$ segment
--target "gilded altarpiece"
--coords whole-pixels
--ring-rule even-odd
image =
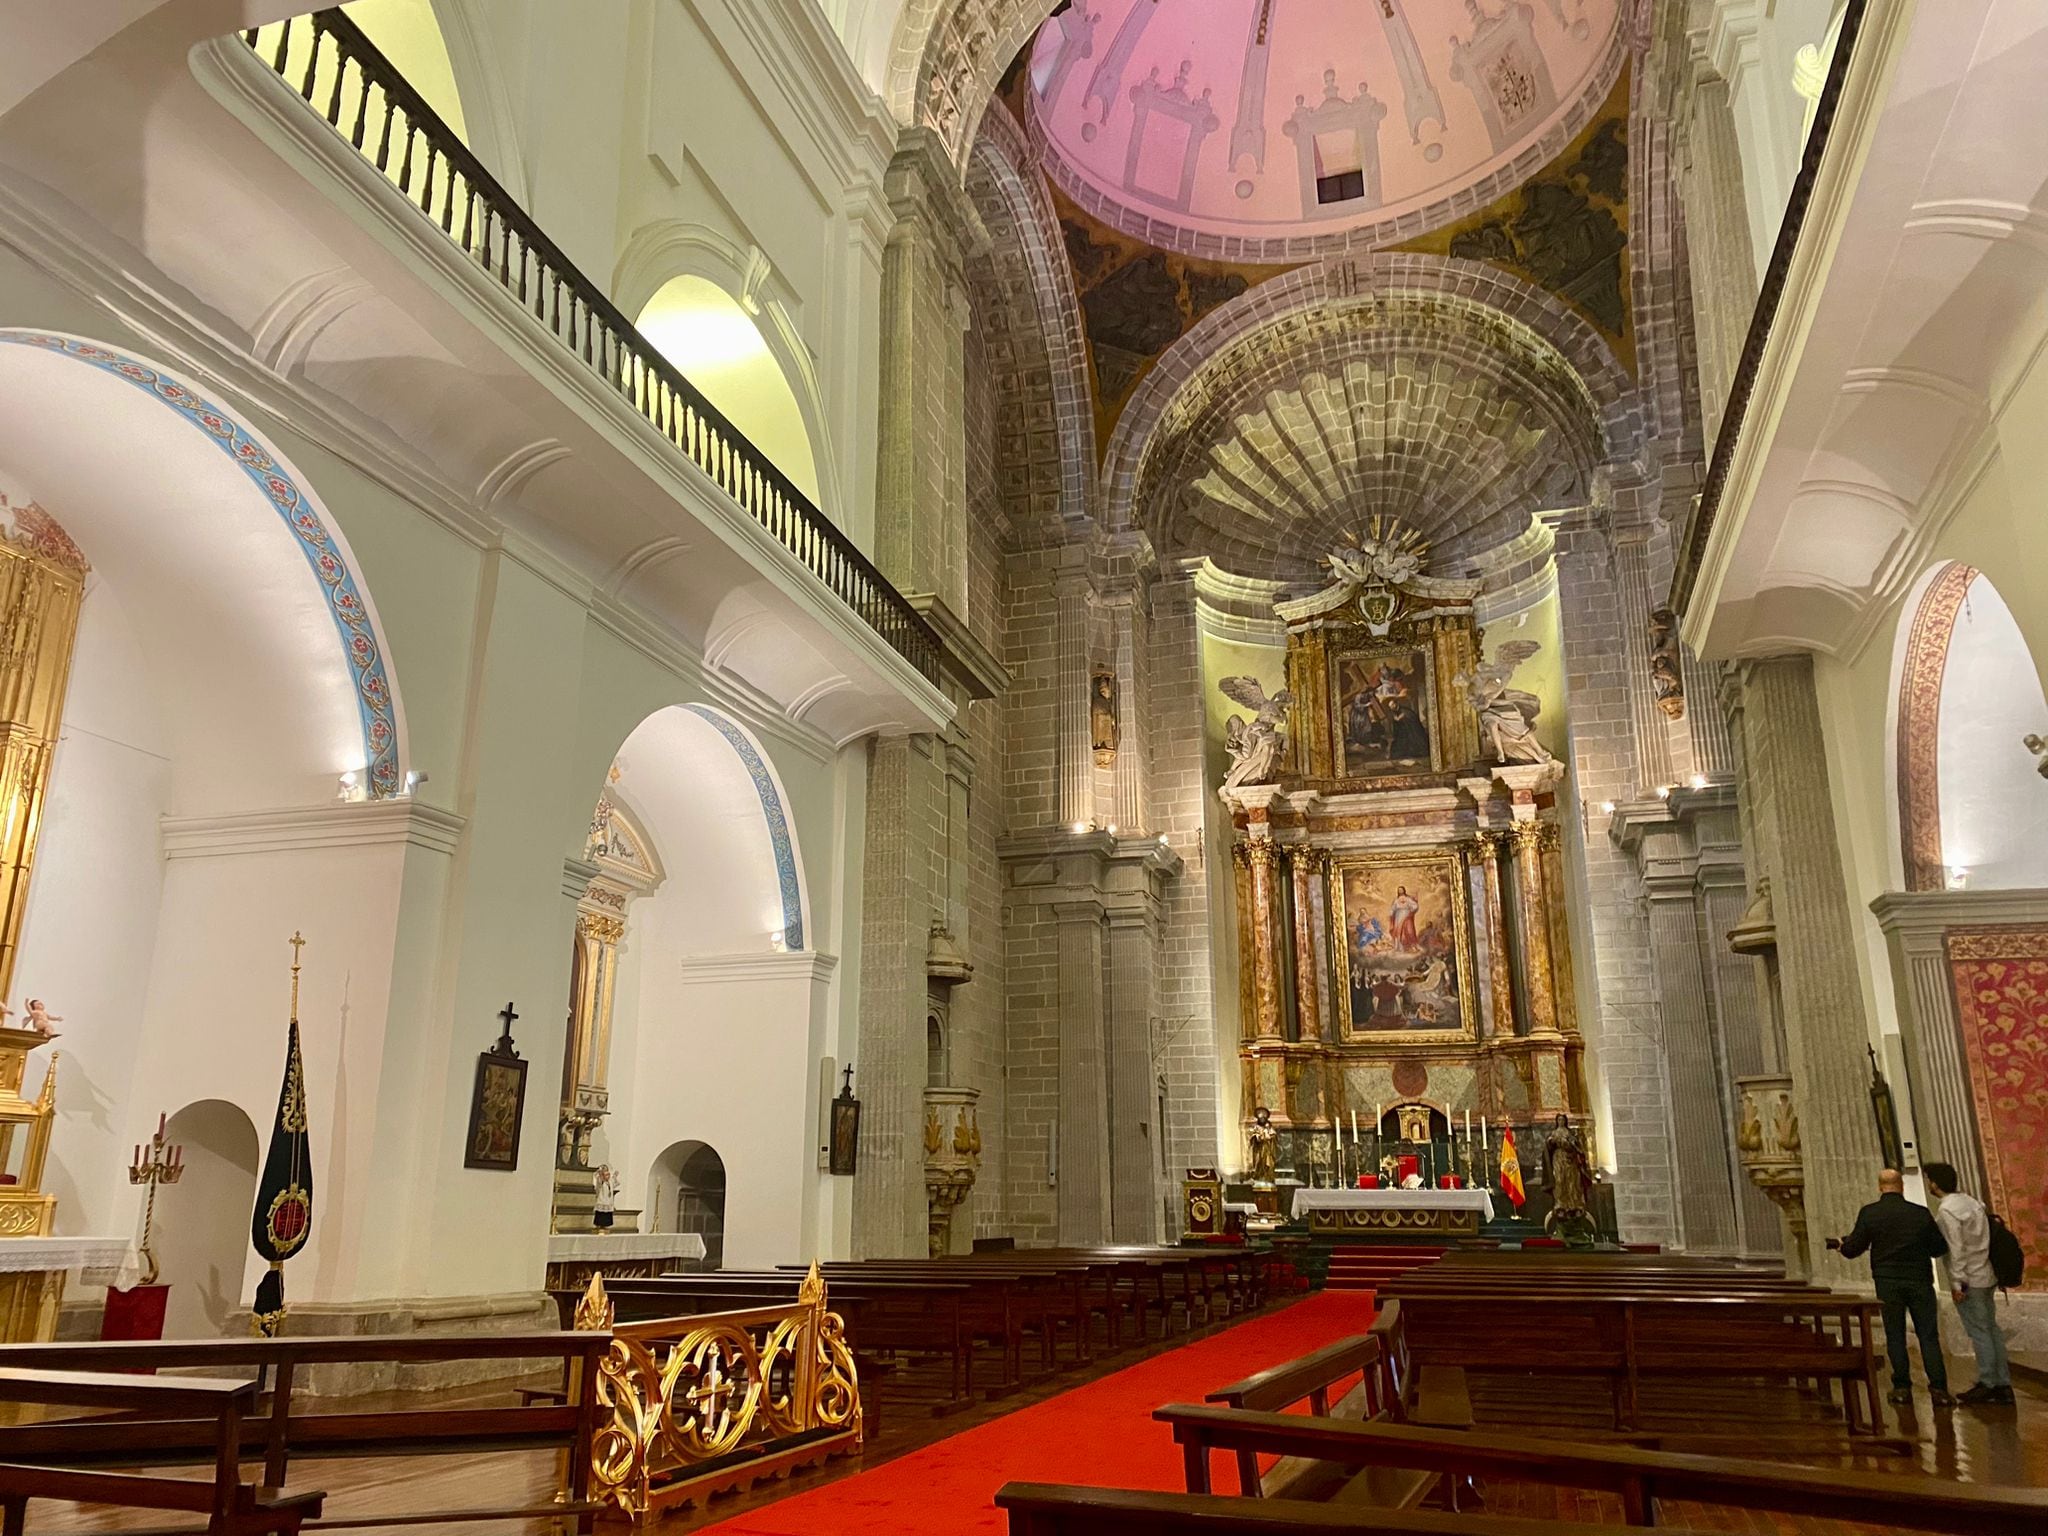
[[[1583,1041],[1577,1028],[1558,813],[1562,766],[1512,722],[1515,698],[1533,723],[1535,700],[1505,686],[1507,671],[1534,646],[1486,659],[1473,610],[1479,583],[1423,576],[1420,541],[1377,538],[1331,560],[1335,584],[1310,598],[1275,606],[1287,629],[1288,737],[1274,780],[1222,789],[1231,816],[1239,962],[1243,1117],[1264,1105],[1281,1133],[1277,1164],[1310,1184],[1359,1168],[1350,1129],[1409,1141],[1401,1127],[1429,1123],[1447,1151],[1435,1169],[1486,1177],[1502,1126],[1533,1127],[1563,1113],[1584,1127]],[[1513,761],[1482,750],[1482,741],[1527,744]],[[1482,712],[1508,710],[1509,729],[1482,731]],[[1466,1114],[1491,1140],[1463,1141]]]

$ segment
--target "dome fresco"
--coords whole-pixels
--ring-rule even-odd
[[[1028,110],[1051,171],[1064,190],[1103,220],[1162,246],[1202,254],[1277,260],[1407,238],[1470,213],[1526,177],[1586,122],[1615,80],[1623,55],[1617,0],[1077,0],[1040,30],[1029,55]]]

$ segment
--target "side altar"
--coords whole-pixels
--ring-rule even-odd
[[[1474,609],[1481,583],[1423,575],[1427,548],[1413,532],[1380,521],[1356,548],[1331,556],[1332,585],[1308,598],[1274,605],[1286,628],[1286,691],[1270,698],[1251,679],[1223,678],[1222,690],[1259,713],[1230,722],[1231,769],[1220,792],[1231,818],[1239,971],[1241,1106],[1254,1179],[1325,1189],[1379,1180],[1386,1161],[1400,1182],[1487,1188],[1497,1175],[1504,1128],[1529,1150],[1563,1117],[1589,1138],[1559,815],[1563,769],[1535,733],[1540,701],[1509,681],[1538,645],[1512,640],[1486,654]],[[1451,1225],[1476,1227],[1477,1201]]]

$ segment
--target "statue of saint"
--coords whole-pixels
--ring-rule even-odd
[[[1120,739],[1115,676],[1106,670],[1093,674],[1090,697],[1090,724],[1092,745],[1098,766],[1109,766],[1113,763]]]
[[[1551,1209],[1545,1220],[1546,1231],[1558,1228],[1586,1230],[1590,1236],[1591,1221],[1589,1205],[1592,1180],[1589,1160],[1580,1136],[1565,1114],[1560,1113],[1545,1141],[1542,1157],[1551,1196]]]
[[[1263,1105],[1255,1108],[1253,1123],[1246,1129],[1251,1179],[1255,1185],[1270,1185],[1275,1181],[1278,1131],[1271,1123],[1271,1110]]]

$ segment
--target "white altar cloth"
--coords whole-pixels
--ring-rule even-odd
[[[91,1283],[105,1284],[128,1264],[132,1240],[124,1237],[79,1237],[45,1236],[0,1239],[0,1272],[14,1273],[32,1271],[81,1270]]]
[[[1480,1212],[1482,1221],[1492,1219],[1493,1209],[1490,1193],[1483,1189],[1322,1189],[1303,1187],[1295,1191],[1291,1214],[1295,1220],[1303,1219],[1309,1211],[1318,1209],[1473,1210]]]
[[[585,1232],[552,1235],[548,1241],[548,1263],[579,1263],[608,1260],[640,1260],[670,1258],[696,1260],[704,1258],[706,1250],[701,1235],[694,1233],[620,1233]]]

